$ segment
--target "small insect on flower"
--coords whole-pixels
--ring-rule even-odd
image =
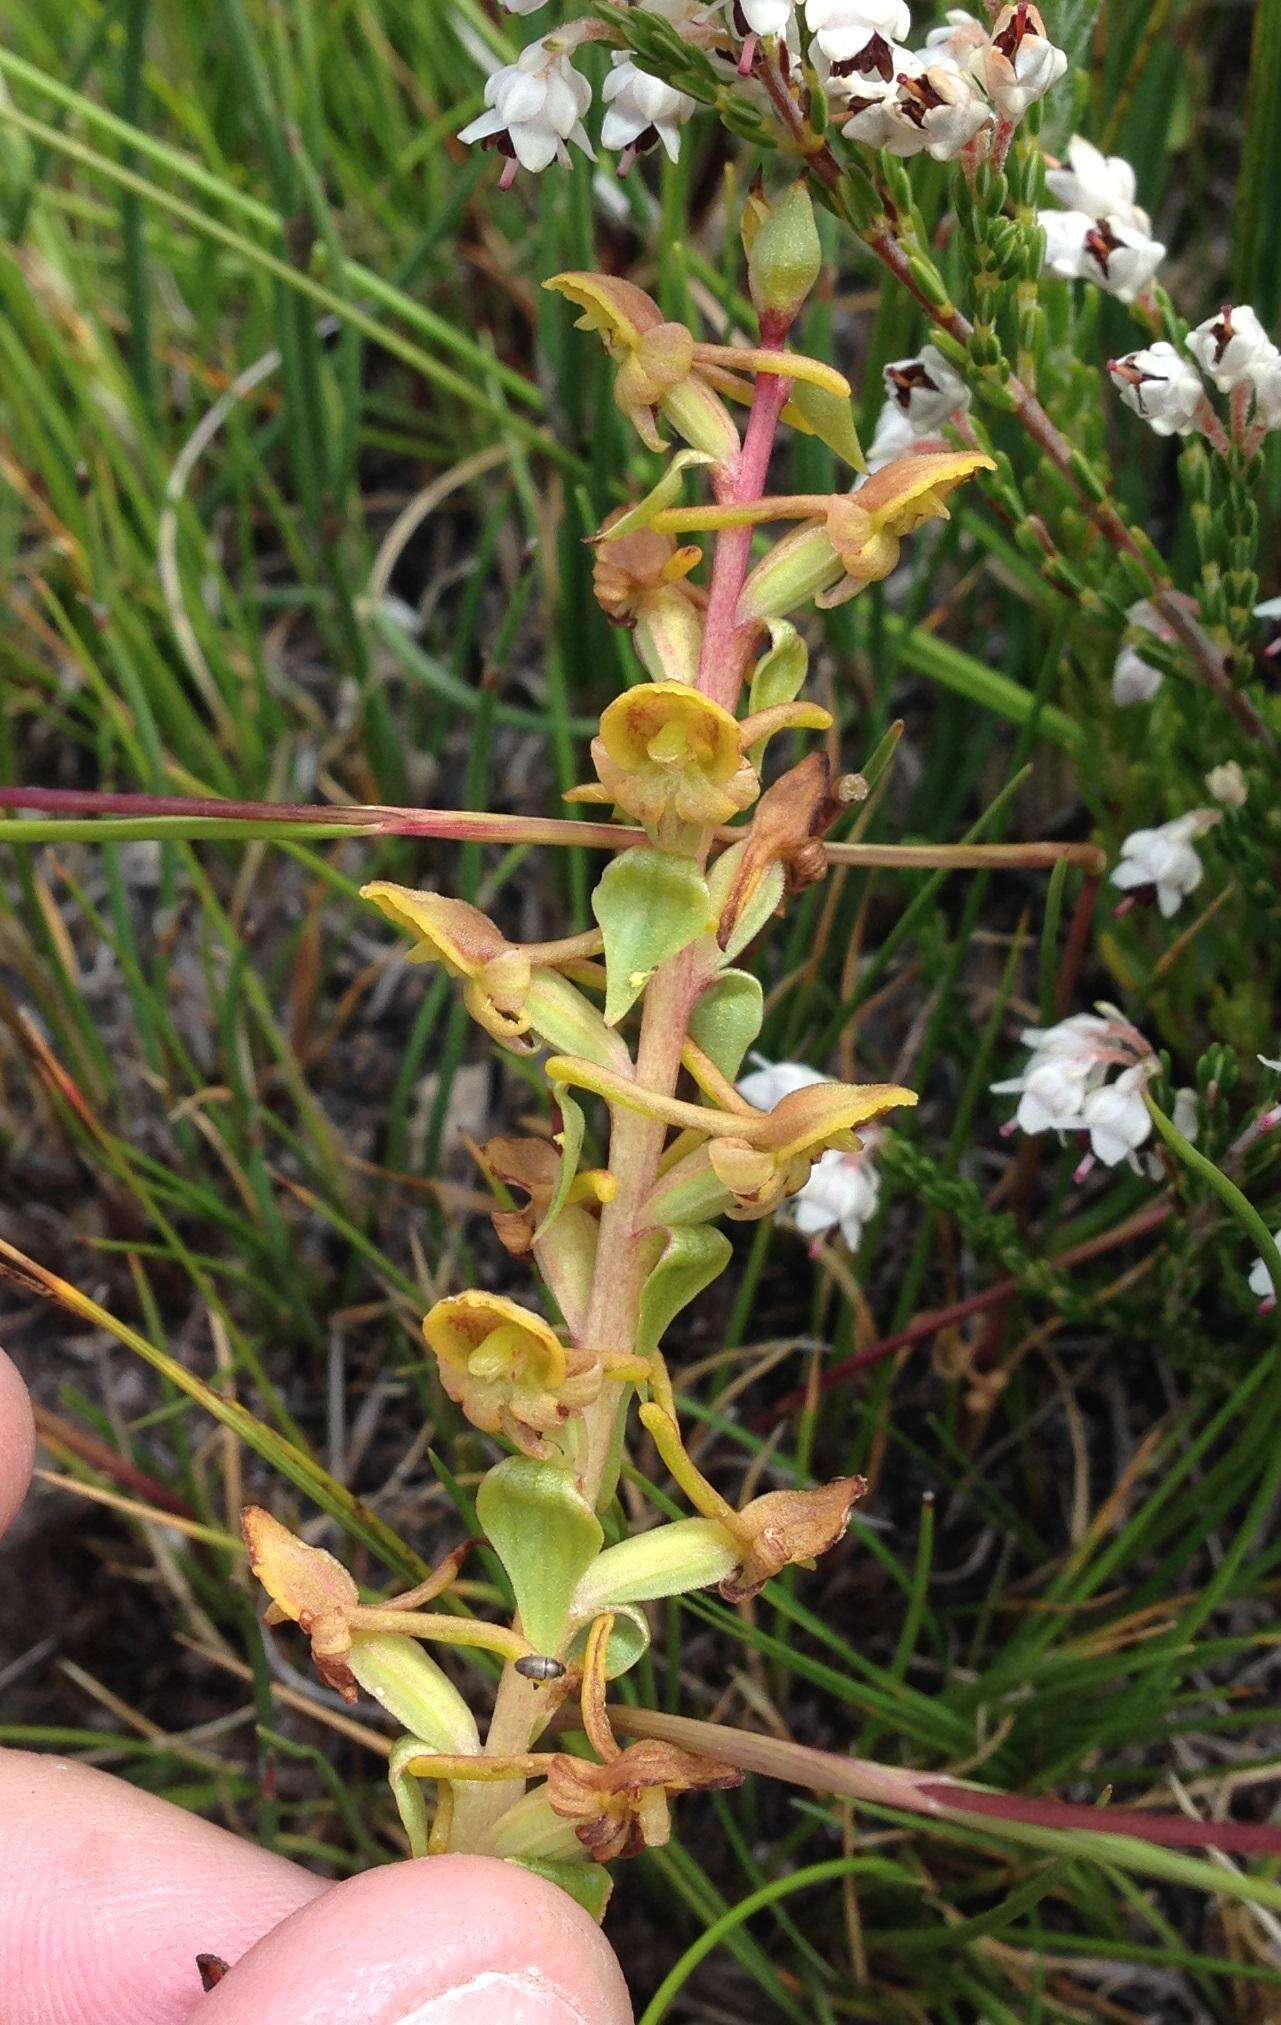
[[[515,1671],[524,1678],[540,1684],[549,1683],[564,1677],[567,1670],[563,1662],[549,1655],[529,1654],[521,1657],[514,1662]]]

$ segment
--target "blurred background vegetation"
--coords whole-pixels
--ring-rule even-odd
[[[5,782],[299,802],[371,801],[545,812],[582,769],[584,737],[636,662],[592,602],[585,534],[653,469],[614,409],[600,352],[539,283],[563,267],[621,270],[710,331],[747,327],[733,218],[756,163],[706,119],[690,128],[679,166],[649,159],[621,183],[582,160],[499,195],[492,160],[452,141],[527,24],[467,0],[27,0],[0,32],[0,776]],[[671,1345],[705,1464],[726,1488],[865,1470],[874,1488],[846,1550],[738,1612],[702,1597],[670,1606],[631,1688],[639,1700],[911,1765],[965,1770],[1006,1790],[1264,1816],[1281,1762],[1275,1621],[1281,1547],[1267,1535],[1281,1453],[1273,1326],[1254,1315],[1247,1238],[1199,1183],[1116,1174],[1075,1189],[1072,1154],[999,1136],[1008,1105],[987,1094],[1025,1020],[1115,997],[1201,1092],[1211,1155],[1239,1132],[1276,1039],[1276,840],[1264,801],[1239,880],[1208,880],[1190,936],[1083,904],[1078,874],[832,875],[776,936],[763,1053],[914,1084],[922,1109],[885,1144],[883,1212],[856,1259],[766,1225],[740,1227],[735,1265]],[[407,969],[353,897],[370,876],[443,884],[539,939],[585,920],[587,856],[378,842],[159,842],[154,821],[90,844],[65,823],[0,846],[0,1217],[4,1236],[211,1386],[221,1425],[175,1374],[16,1288],[0,1290],[0,1332],[38,1397],[47,1475],[8,1548],[8,1584],[28,1599],[1,1630],[2,1738],[72,1751],[337,1875],[402,1853],[373,1730],[353,1730],[256,1623],[235,1532],[242,1495],[290,1506],[270,1466],[283,1436],[306,1457],[310,1529],[375,1583],[452,1541],[485,1452],[425,1370],[417,1324],[428,1301],[476,1278],[513,1283],[464,1144],[538,1108],[521,1063],[494,1064],[446,983]],[[755,1782],[682,1809],[675,1842],[624,1872],[607,1922],[641,2005],[683,1947],[768,1881],[853,1848],[849,1871],[731,1926],[669,2013],[691,2019],[1269,2020],[1281,2004],[1276,1914],[1206,1889],[1208,1862],[1142,1879],[1084,1852],[860,1813]],[[1225,746],[1214,714],[1116,713],[1107,690],[1118,634],[1064,605],[977,494],[903,575],[832,618],[812,645],[846,767],[894,752],[857,832],[877,840],[1119,836],[1188,806]],[[1274,330],[1281,297],[1281,4],[1073,3],[1046,15],[1082,66],[1049,110],[1047,146],[1076,129],[1129,158],[1171,256],[1162,277],[1188,320],[1245,299]],[[1110,410],[1100,363],[1136,340],[1122,308],[1056,291],[1047,384],[1186,583],[1196,564],[1170,446]],[[870,431],[885,363],[920,344],[920,314],[827,219],[830,271],[803,340],[850,372]],[[1260,488],[1263,594],[1276,592],[1277,438]],[[946,233],[943,171],[912,165],[921,208]],[[1265,1142],[1245,1186],[1266,1217],[1281,1183]],[[795,453],[797,490],[834,482],[812,442]]]

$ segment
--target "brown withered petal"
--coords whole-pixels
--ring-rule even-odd
[[[658,1740],[643,1740],[624,1749],[615,1760],[599,1764],[557,1753],[552,1762],[545,1787],[548,1803],[556,1814],[575,1823],[577,1839],[596,1861],[604,1863],[636,1855],[645,1846],[666,1838],[662,1828],[666,1809],[651,1804],[690,1790],[722,1790],[740,1785],[743,1774],[727,1764],[695,1756]]]
[[[825,753],[816,749],[787,771],[762,794],[752,814],[742,858],[718,923],[717,938],[722,948],[727,945],[738,920],[768,866],[777,860],[785,864],[792,884],[796,869],[802,868],[802,883],[812,883],[814,876],[823,876],[811,851],[845,807],[844,801],[832,792],[831,766]]]
[[[551,1203],[559,1174],[560,1154],[550,1141],[531,1137],[525,1138],[496,1136],[480,1145],[468,1141],[468,1150],[487,1178],[528,1199],[526,1207],[518,1209],[496,1209],[490,1212],[492,1225],[504,1247],[515,1256],[523,1256],[530,1250],[534,1234]]]
[[[264,1509],[249,1506],[243,1513],[241,1521],[252,1571],[267,1592],[278,1616],[297,1623],[311,1643],[313,1661],[323,1681],[351,1702],[357,1699],[357,1684],[346,1659],[350,1649],[350,1615],[359,1605],[359,1593],[351,1575],[330,1553],[301,1541]]]
[[[812,1491],[775,1491],[754,1499],[739,1514],[734,1531],[745,1552],[741,1569],[720,1585],[720,1595],[729,1602],[742,1602],[755,1595],[767,1581],[793,1563],[812,1560],[837,1544],[845,1533],[854,1504],[867,1493],[867,1480],[857,1476],[837,1479]]]

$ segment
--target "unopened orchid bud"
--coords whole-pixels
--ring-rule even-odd
[[[822,264],[822,250],[806,184],[798,180],[773,204],[754,231],[748,255],[748,280],[752,299],[762,319],[763,330],[779,335],[794,321],[817,280]]]

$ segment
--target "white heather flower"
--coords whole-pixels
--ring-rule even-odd
[[[1146,661],[1136,647],[1127,644],[1121,648],[1114,665],[1112,677],[1112,696],[1115,703],[1122,707],[1152,700],[1161,688],[1164,680],[1163,671]]]
[[[1022,1],[1004,7],[994,22],[990,40],[972,53],[969,66],[1004,122],[1013,123],[1021,120],[1031,104],[1041,99],[1065,73],[1068,61],[1066,53],[1048,40],[1043,19],[1036,8]]]
[[[900,73],[895,108],[897,118],[884,145],[891,154],[907,156],[923,151],[938,162],[955,159],[993,118],[991,109],[963,72],[946,63],[936,63],[914,74]]]
[[[917,355],[890,363],[882,369],[889,404],[897,409],[906,417],[915,435],[930,434],[970,408],[971,396],[966,383],[933,345],[926,344]]]
[[[1203,370],[1221,392],[1230,393],[1241,387],[1252,388],[1256,374],[1277,351],[1250,306],[1226,306],[1219,314],[1204,321],[1188,334],[1187,347]]]
[[[805,20],[815,41],[830,65],[840,67],[866,58],[869,67],[886,65],[895,45],[901,43],[910,30],[910,10],[904,0],[804,0]]]
[[[1113,1166],[1133,1155],[1151,1133],[1152,1121],[1143,1099],[1143,1087],[1147,1078],[1142,1064],[1123,1072],[1113,1083],[1106,1084],[1088,1093],[1082,1105],[1082,1122],[1089,1134],[1091,1155],[1107,1166]]]
[[[1148,1042],[1115,1007],[1102,1003],[1095,1014],[1077,1014],[1048,1029],[1027,1028],[1020,1037],[1032,1052],[1021,1076],[991,1085],[995,1093],[1018,1093],[1020,1100],[1015,1119],[1003,1130],[1081,1132],[1089,1134],[1090,1154],[1085,1167],[1097,1159],[1110,1166],[1133,1155],[1152,1129],[1142,1099],[1142,1089],[1159,1068]]]
[[[1281,352],[1274,348],[1257,369],[1252,384],[1254,421],[1266,431],[1281,429]]]
[[[849,1251],[857,1251],[865,1228],[877,1211],[880,1193],[880,1179],[872,1159],[875,1131],[863,1132],[863,1148],[857,1153],[844,1153],[831,1148],[821,1155],[803,1186],[791,1200],[791,1213],[798,1232],[815,1238],[837,1227]]]
[[[909,416],[891,399],[882,406],[871,441],[866,452],[867,475],[872,475],[897,458],[912,450],[920,439]]]
[[[985,46],[989,38],[987,26],[963,9],[950,9],[945,17],[945,24],[930,31],[926,37],[925,48],[930,54],[930,61],[945,61],[964,68],[973,53]]]
[[[1133,226],[1143,233],[1150,233],[1150,215],[1135,202],[1136,182],[1133,167],[1120,157],[1104,155],[1084,137],[1076,135],[1067,143],[1068,166],[1047,172],[1046,183],[1052,195],[1066,208],[1081,212],[1094,219],[1109,217]]]
[[[770,1063],[756,1054],[750,1058],[756,1065],[749,1074],[741,1078],[737,1086],[739,1095],[759,1110],[770,1111],[782,1098],[800,1089],[832,1080],[806,1064],[791,1062]]]
[[[1171,1121],[1178,1132],[1190,1143],[1196,1143],[1199,1126],[1199,1108],[1196,1090],[1184,1085],[1176,1090],[1171,1113]]]
[[[1163,340],[1108,362],[1108,372],[1125,405],[1143,418],[1158,436],[1185,435],[1193,431],[1204,396],[1203,384],[1196,370],[1172,345]]]
[[[1081,272],[1084,279],[1091,280],[1124,303],[1132,302],[1146,289],[1165,255],[1166,246],[1135,227],[1120,220],[1105,218],[1091,222],[1083,242]]]
[[[643,149],[659,141],[672,161],[678,160],[680,145],[680,127],[695,110],[695,100],[639,68],[628,54],[614,51],[611,70],[603,82],[602,95],[606,107],[601,132],[601,144],[609,150]]]
[[[1074,1128],[1079,1124],[1087,1091],[1088,1057],[1076,1058],[1065,1055],[1034,1056],[1023,1078],[1015,1121],[1019,1129],[1030,1134],[1052,1129],[1061,1131]]]
[[[1227,761],[1212,768],[1205,776],[1205,784],[1212,798],[1223,806],[1238,809],[1245,805],[1248,793],[1246,779],[1241,767],[1236,761]]]
[[[1045,236],[1044,267],[1053,274],[1067,280],[1084,278],[1084,237],[1090,229],[1092,221],[1086,212],[1074,210],[1044,210],[1037,213],[1037,221]]]
[[[531,14],[537,11],[546,4],[546,0],[502,0],[502,4],[506,11],[522,16]]]
[[[1259,1301],[1262,1312],[1269,1312],[1275,1307],[1279,1289],[1275,1289],[1269,1268],[1262,1257],[1257,1257],[1249,1271],[1248,1285]],[[1281,1230],[1274,1234],[1274,1242],[1281,1248]]]
[[[1199,887],[1205,871],[1192,840],[1218,820],[1216,811],[1195,810],[1155,828],[1137,830],[1123,840],[1120,859],[1110,875],[1111,883],[1125,891],[1154,888],[1160,912],[1166,919],[1178,911],[1184,899]]]
[[[593,159],[591,144],[581,122],[591,102],[590,84],[572,68],[567,51],[554,34],[527,46],[516,61],[497,70],[487,79],[484,96],[488,110],[459,133],[460,141],[489,143],[529,172],[540,172],[554,160],[567,161],[566,141],[571,140]]]
[[[735,24],[741,28],[744,24],[748,33],[763,37],[784,36],[791,26],[793,17],[793,0],[730,0],[732,15],[742,19]]]
[[[817,72],[829,96],[848,105],[849,115],[844,127],[845,133],[871,147],[880,149],[902,122],[898,107],[900,79],[920,71],[920,62],[911,51],[896,44],[890,47],[888,64],[878,51],[869,47],[849,65],[832,66],[818,44],[813,47]],[[916,152],[922,151],[918,136]]]

